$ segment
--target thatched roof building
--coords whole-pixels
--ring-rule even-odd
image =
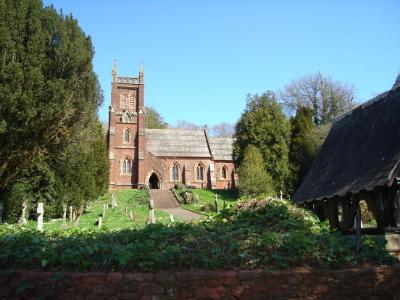
[[[356,195],[360,199],[365,198],[365,193],[380,190],[394,186],[396,178],[400,177],[400,75],[392,89],[359,106],[336,121],[333,125],[314,163],[299,189],[294,194],[293,201],[299,203],[315,203],[321,201],[328,202],[333,199],[349,200]],[[387,201],[393,204],[393,192]]]
[[[391,185],[395,177],[400,175],[399,169],[400,159],[400,86],[380,95],[366,103],[358,107],[335,122],[313,165],[300,188],[296,192],[293,198],[295,202],[306,202],[339,196],[343,196],[349,193],[357,193],[363,190],[371,190],[377,187]]]

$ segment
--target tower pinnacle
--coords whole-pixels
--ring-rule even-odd
[[[142,60],[140,67],[139,76],[139,80],[142,84],[144,81],[144,65]]]
[[[114,58],[113,63],[112,75],[113,81],[115,81],[117,76],[117,68],[116,61]]]

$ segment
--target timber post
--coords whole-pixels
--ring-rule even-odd
[[[360,252],[361,246],[361,213],[359,205],[358,208],[356,212],[355,220],[356,238],[356,251],[359,252]]]

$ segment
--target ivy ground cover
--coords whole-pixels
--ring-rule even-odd
[[[322,223],[312,214],[285,201],[269,200],[252,205],[240,205],[236,208],[222,211],[211,220],[194,223],[157,224],[144,227],[119,230],[107,228],[99,231],[91,228],[71,228],[64,231],[58,231],[39,233],[32,229],[6,225],[0,226],[0,269],[24,269],[28,266],[32,269],[67,271],[90,271],[99,270],[114,271],[118,270],[141,271],[202,269],[275,269],[297,266],[314,265],[332,267],[350,267],[365,264],[376,264],[389,263],[394,260],[386,251],[383,243],[370,237],[363,237],[363,246],[360,253],[355,252],[354,241],[344,237],[339,233],[331,231],[326,223]]]

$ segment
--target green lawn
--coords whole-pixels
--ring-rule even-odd
[[[217,213],[208,209],[204,210],[204,206],[212,204],[212,206],[215,202],[215,195],[218,195],[218,209],[220,210],[224,208],[224,202],[227,208],[231,206],[238,201],[239,198],[235,191],[231,190],[222,190],[200,189],[187,189],[193,193],[193,194],[198,196],[199,200],[197,203],[189,204],[183,204],[182,207],[192,211],[202,213],[208,215],[214,215]],[[178,193],[179,195],[179,191],[175,191]]]
[[[87,229],[96,229],[97,227],[96,223],[103,212],[103,203],[110,204],[105,216],[103,219],[103,228],[114,230],[128,229],[142,227],[145,225],[148,217],[148,208],[147,204],[143,204],[143,200],[146,196],[144,190],[121,190],[116,192],[118,208],[111,208],[111,194],[108,193],[90,205],[82,216],[79,223],[78,228]],[[57,219],[44,223],[44,231],[56,231],[62,229],[62,219]],[[155,212],[156,218],[156,222],[166,224],[170,222],[169,215],[166,213],[156,209]],[[37,221],[30,220],[26,226],[27,227],[35,228],[37,224]],[[132,223],[129,217],[130,209],[135,213],[135,223]],[[127,215],[121,210],[126,207],[129,213]],[[68,227],[73,227],[72,223],[68,222]],[[176,217],[175,221],[179,221]]]

